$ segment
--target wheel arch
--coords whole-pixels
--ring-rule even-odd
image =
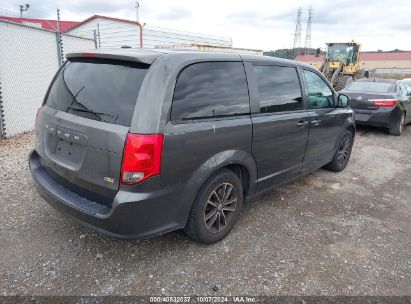
[[[227,169],[237,174],[247,190],[244,194],[244,198],[254,193],[256,189],[257,171],[256,163],[254,158],[249,152],[238,150],[227,150],[219,153],[213,156],[199,166],[193,173],[186,183],[183,191],[185,194],[183,198],[183,205],[184,205],[182,217],[185,219],[183,223],[186,223],[193,204],[201,188],[214,174],[223,169]]]
[[[249,169],[245,166],[242,164],[235,163],[226,166],[221,169],[225,168],[231,171],[236,174],[239,178],[242,184],[244,197],[248,196],[250,188],[250,182],[251,182]]]
[[[346,120],[343,128],[341,128],[341,131],[337,138],[337,139],[334,146],[334,151],[336,151],[341,140],[347,130],[349,130],[353,135],[353,140],[355,137],[356,133],[356,129],[353,117],[349,116]]]
[[[255,182],[257,178],[257,167],[253,156],[247,152],[239,150],[230,150],[222,152],[215,155],[203,163],[194,173],[191,178],[191,180],[198,180],[201,187],[209,178],[221,169],[228,169],[237,175],[242,182],[244,192],[245,196],[251,193],[255,190]]]
[[[354,124],[350,124],[348,125],[347,125],[346,129],[352,132],[354,137],[356,133],[356,129]]]

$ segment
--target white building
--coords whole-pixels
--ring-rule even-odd
[[[224,47],[232,47],[232,42],[231,38],[219,37],[170,29],[157,27],[146,25],[142,25],[135,21],[104,16],[94,15],[65,32],[80,37],[94,38],[95,32],[97,36],[98,46],[103,48],[108,47],[119,47],[126,45],[136,48],[136,47],[153,48],[157,46],[173,45],[196,44],[217,46]]]
[[[228,47],[211,45],[198,44],[192,43],[194,44],[170,45],[159,45],[154,47],[159,49],[180,50],[190,50],[210,52],[236,53],[241,54],[259,55],[263,55],[263,50],[259,49],[239,48]]]

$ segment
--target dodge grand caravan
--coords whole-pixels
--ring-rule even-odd
[[[49,204],[85,225],[112,236],[122,238],[140,238],[157,235],[182,228],[190,238],[203,243],[212,243],[220,240],[228,234],[238,218],[244,202],[274,187],[288,182],[324,166],[336,172],[344,169],[350,157],[355,131],[353,112],[347,107],[348,97],[336,94],[328,82],[318,71],[302,63],[270,57],[221,53],[181,52],[121,49],[117,50],[100,50],[89,53],[72,53],[53,79],[36,119],[36,145],[29,157],[29,163],[34,182],[40,194]]]

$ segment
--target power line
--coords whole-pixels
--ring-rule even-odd
[[[311,49],[311,28],[313,12],[313,9],[310,5],[308,13],[307,27],[306,30],[305,44],[304,46],[305,50],[305,54],[309,54],[309,53]]]
[[[297,17],[295,31],[294,36],[293,49],[296,54],[298,54],[301,47],[301,20],[302,10],[300,6],[297,11]]]

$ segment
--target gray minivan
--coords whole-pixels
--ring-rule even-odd
[[[325,78],[311,66],[298,62],[269,57],[223,53],[123,49],[94,51],[90,53],[72,53],[53,79],[36,119],[36,145],[29,157],[29,163],[34,182],[40,194],[49,204],[85,225],[112,236],[122,238],[144,238],[183,228],[192,239],[205,243],[217,242],[228,234],[238,218],[244,202],[274,187],[291,181],[324,166],[335,172],[343,170],[349,160],[355,133],[353,111],[347,107],[348,96],[336,94]]]

